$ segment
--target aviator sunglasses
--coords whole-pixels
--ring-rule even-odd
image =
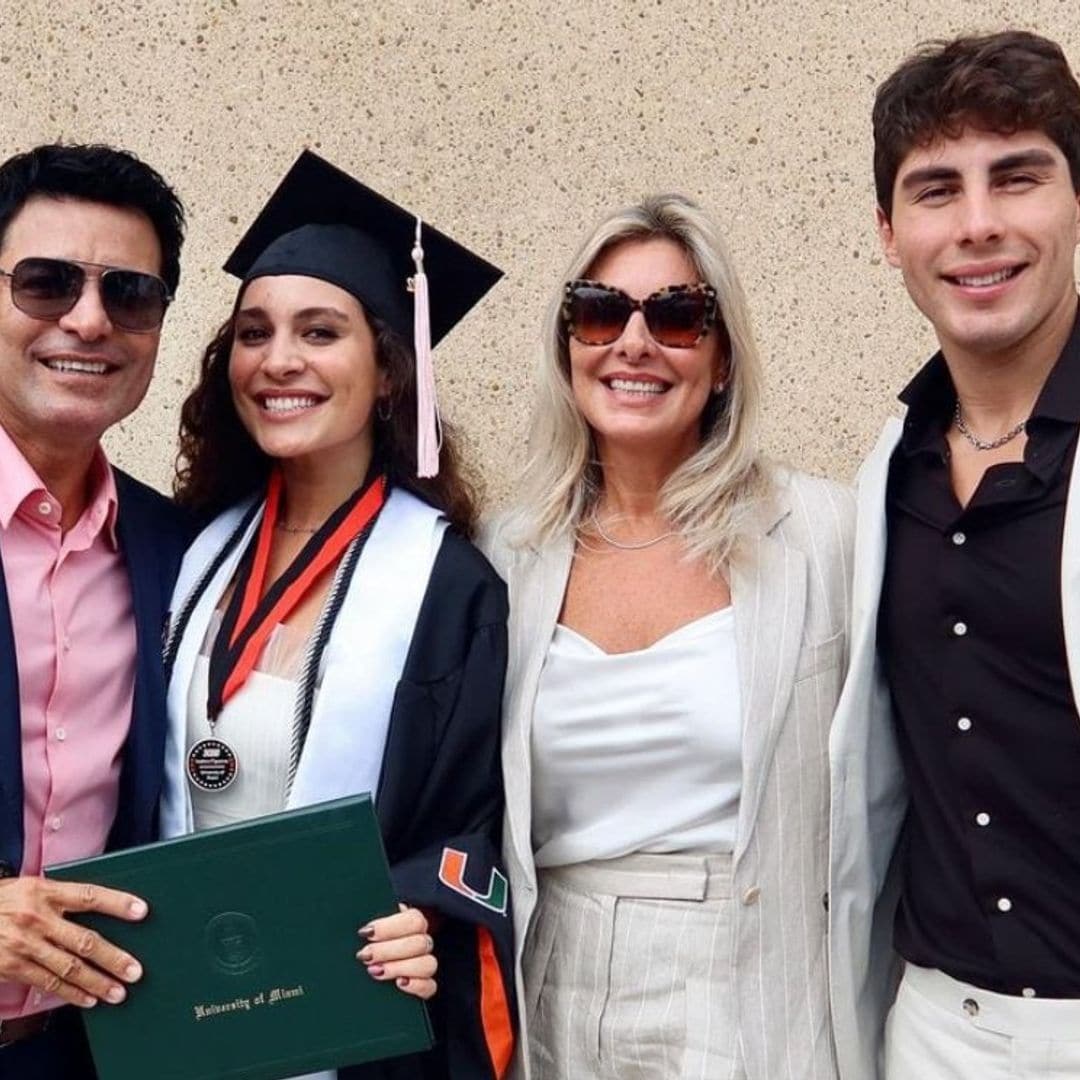
[[[153,332],[160,328],[172,298],[163,279],[149,273],[81,261],[29,256],[17,262],[11,271],[0,269],[0,276],[9,278],[13,304],[23,313],[33,318],[48,321],[57,320],[72,310],[78,303],[89,277],[98,278],[102,305],[110,321],[117,327],[130,332]]]
[[[579,279],[566,283],[561,315],[571,335],[583,345],[607,345],[616,341],[622,334],[632,314],[641,310],[650,335],[663,347],[688,348],[695,346],[706,334],[716,318],[716,291],[706,283],[674,285],[660,289],[642,300],[635,300],[618,288],[594,281]]]

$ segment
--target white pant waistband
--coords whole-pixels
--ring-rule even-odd
[[[905,967],[903,978],[905,984],[947,1012],[967,1017],[977,1028],[1015,1037],[1080,1040],[1080,999],[1062,999],[1012,996],[986,990],[961,982],[937,970],[922,968],[908,963]]]
[[[721,899],[732,897],[732,855],[634,854],[614,859],[593,861],[538,870],[539,882],[548,880],[560,883],[575,891],[631,898],[685,900]]]

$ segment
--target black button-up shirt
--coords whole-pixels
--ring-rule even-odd
[[[1032,411],[1023,462],[990,466],[966,508],[960,506],[951,486],[946,439],[957,398],[941,354],[928,363],[900,396],[910,406],[901,442],[891,460],[887,499],[888,547],[877,644],[890,687],[911,797],[902,850],[904,881],[894,940],[905,959],[999,993],[1080,998],[1080,725],[1066,661],[1061,598],[1061,557],[1066,498],[1080,423],[1080,319]]]

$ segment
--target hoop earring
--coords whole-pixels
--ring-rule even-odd
[[[376,407],[376,415],[379,420],[386,423],[392,419],[393,409],[392,403],[388,395],[377,398]]]

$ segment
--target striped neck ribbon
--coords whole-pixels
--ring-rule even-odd
[[[308,541],[283,573],[266,589],[266,579],[274,531],[281,508],[283,481],[279,468],[270,474],[263,516],[255,538],[239,567],[235,586],[209,657],[208,717],[215,722],[225,704],[245,684],[274,628],[284,621],[357,538],[369,534],[388,496],[388,481],[383,473],[366,482],[338,507]]]

